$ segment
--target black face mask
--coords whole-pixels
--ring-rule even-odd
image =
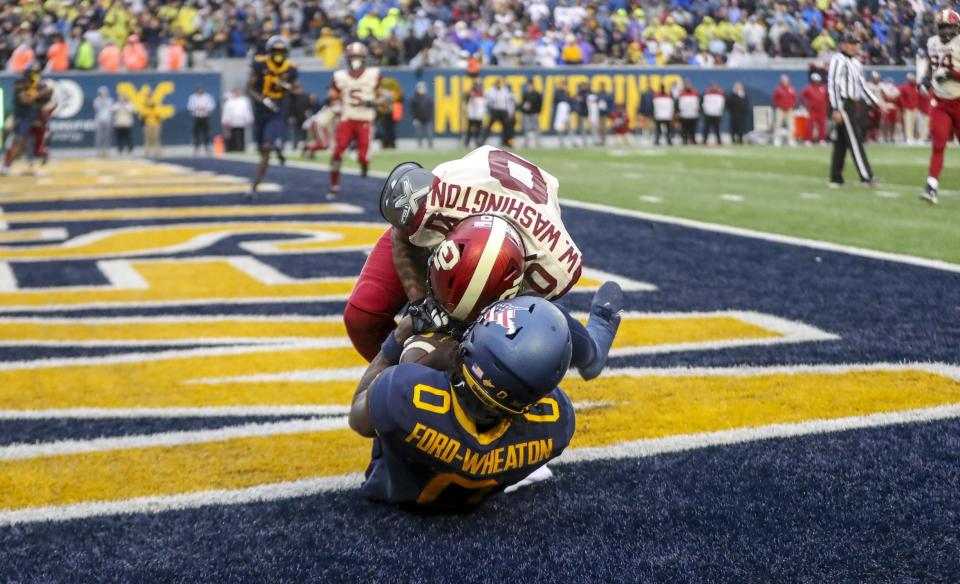
[[[281,52],[275,52],[271,54],[271,59],[275,64],[280,65],[285,61],[286,57],[285,53]]]

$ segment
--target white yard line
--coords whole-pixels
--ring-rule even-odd
[[[618,208],[600,204],[569,200],[563,200],[563,206],[662,223],[671,224],[689,228],[808,248],[847,254],[862,257],[911,265],[948,272],[960,273],[960,265],[938,260],[927,259],[908,255],[885,252],[815,240],[777,234],[671,216]]]

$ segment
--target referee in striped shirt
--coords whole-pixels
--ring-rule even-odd
[[[862,72],[862,67],[857,57],[861,40],[848,32],[841,40],[840,51],[833,56],[829,64],[828,83],[828,97],[833,111],[832,116],[835,123],[835,132],[830,179],[830,186],[836,188],[842,186],[844,182],[842,174],[847,150],[851,151],[862,185],[871,186],[877,184],[862,144],[865,134],[868,105],[880,106],[879,100],[867,88]]]

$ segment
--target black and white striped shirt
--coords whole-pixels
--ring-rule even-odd
[[[866,85],[862,72],[862,66],[859,60],[853,57],[849,57],[840,52],[836,52],[829,63],[828,82],[828,94],[831,107],[835,110],[841,109],[845,100],[856,101],[867,100],[871,105],[878,106],[879,101]]]

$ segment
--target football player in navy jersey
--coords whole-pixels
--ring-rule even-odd
[[[575,430],[574,411],[568,396],[557,386],[570,366],[572,346],[567,320],[559,309],[543,298],[527,296],[497,302],[488,307],[464,334],[451,369],[442,372],[414,363],[398,364],[403,343],[413,332],[413,321],[408,315],[390,335],[360,381],[349,415],[350,427],[363,436],[374,438],[372,457],[361,492],[369,499],[432,508],[466,509],[481,503],[485,498],[523,480],[567,448]]]
[[[282,163],[282,151],[284,138],[287,132],[287,121],[289,106],[289,95],[302,93],[302,89],[298,82],[298,70],[295,64],[287,58],[290,50],[289,43],[282,36],[276,35],[269,38],[266,45],[267,55],[254,56],[247,91],[254,104],[254,136],[261,158],[247,198],[254,198],[267,169],[271,152],[276,151]]]
[[[27,148],[27,140],[31,133],[40,111],[39,106],[48,101],[52,95],[52,85],[43,84],[40,79],[41,69],[38,64],[33,64],[24,71],[23,77],[14,83],[14,136],[10,146],[6,153],[3,165],[0,169],[0,176],[9,174],[11,165]]]

